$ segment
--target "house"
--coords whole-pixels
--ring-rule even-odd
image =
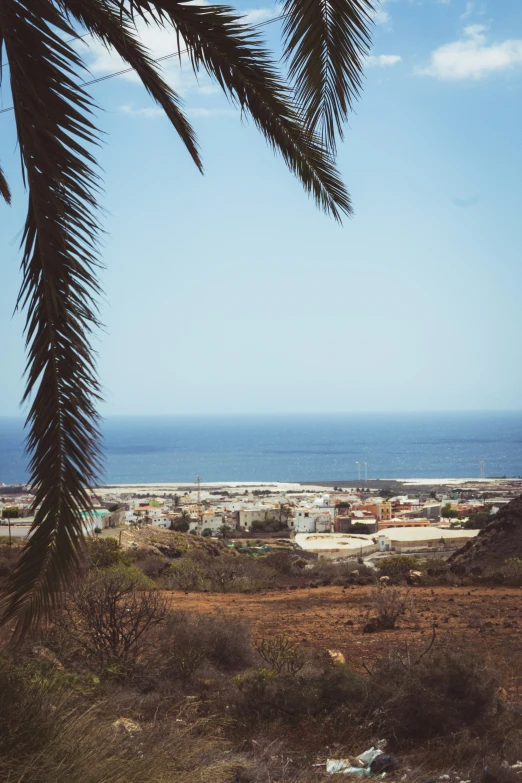
[[[333,531],[334,524],[333,517],[326,508],[315,507],[311,508],[307,507],[301,507],[295,510],[292,527],[296,533],[328,533]]]
[[[260,505],[247,508],[240,508],[238,512],[238,525],[239,529],[249,531],[255,522],[267,522],[274,519],[280,522],[286,522],[289,516],[289,512],[287,508],[283,508],[272,505]]]

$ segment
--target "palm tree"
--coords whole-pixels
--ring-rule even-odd
[[[188,4],[172,0],[0,0],[0,39],[9,68],[15,122],[29,203],[22,243],[22,284],[17,305],[26,309],[26,344],[28,352],[24,401],[32,400],[27,418],[30,479],[35,494],[33,534],[3,595],[2,622],[15,620],[20,634],[54,605],[78,559],[83,539],[81,512],[90,506],[87,488],[94,485],[100,470],[99,423],[96,407],[100,393],[90,341],[91,331],[99,324],[96,300],[99,290],[96,276],[99,224],[96,205],[100,184],[94,153],[99,136],[93,117],[94,105],[79,78],[85,65],[70,43],[85,32],[115,50],[136,72],[150,95],[164,111],[198,168],[202,170],[199,148],[178,96],[163,80],[152,57],[139,40],[135,19],[172,29],[174,43],[184,42],[193,69],[206,71],[253,122],[322,209],[338,218],[351,212],[350,199],[334,167],[335,140],[361,87],[362,62],[369,47],[372,6],[370,0],[286,0],[283,10],[284,56],[288,64],[289,85],[282,79],[257,34],[229,6]],[[0,169],[0,194],[10,203],[10,189]]]

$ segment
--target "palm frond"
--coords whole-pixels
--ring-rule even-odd
[[[354,100],[359,96],[362,85],[363,62],[370,50],[373,5],[371,0],[286,0],[283,9],[284,21],[283,25],[284,57],[289,63],[289,76],[295,87],[298,104],[302,107],[307,125],[319,133],[324,143],[335,152],[337,134],[343,139],[343,127]]]
[[[86,3],[81,0],[60,0],[60,5],[66,13],[70,13],[82,26],[106,46],[114,48],[123,60],[127,62],[135,71],[151,96],[162,108],[182,140],[201,173],[202,165],[194,131],[183,112],[180,99],[161,77],[148,51],[136,37],[136,30],[128,15],[118,13],[104,0],[90,0]]]
[[[10,189],[3,171],[0,167],[0,196],[2,196],[7,204],[11,205],[11,194]]]
[[[82,66],[79,58],[60,36],[73,34],[50,0],[0,0],[0,26],[8,59],[16,125],[29,199],[28,211],[23,238],[23,281],[18,302],[27,309],[26,336],[28,351],[25,400],[32,398],[26,424],[30,427],[26,445],[30,456],[30,480],[35,496],[35,518],[30,537],[2,600],[2,622],[15,620],[19,635],[29,628],[33,621],[54,605],[78,559],[83,538],[82,513],[90,504],[85,487],[95,482],[99,464],[97,415],[94,406],[100,395],[89,340],[93,327],[98,324],[94,299],[99,290],[94,275],[98,229],[96,214],[97,179],[94,158],[86,147],[96,143],[97,131],[89,118],[93,106],[78,84],[74,73]]]
[[[342,213],[350,214],[352,210],[349,197],[335,167],[332,157],[323,146],[313,130],[305,128],[293,104],[291,93],[280,78],[268,52],[264,48],[258,35],[230,7],[179,3],[175,0],[131,0],[131,10],[160,24],[172,23],[185,43],[194,69],[204,68],[219,84],[230,99],[253,118],[254,122],[272,147],[280,152],[287,165],[300,180],[307,192],[311,193],[319,206],[340,220]],[[130,0],[111,0],[121,8],[128,7]]]

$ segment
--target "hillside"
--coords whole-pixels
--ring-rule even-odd
[[[468,572],[473,568],[480,568],[482,572],[501,567],[508,558],[522,558],[522,495],[503,507],[488,526],[482,530],[476,538],[472,539],[450,557],[448,562],[452,567],[463,566]]]
[[[231,552],[222,542],[204,537],[151,527],[121,532],[120,537],[120,543],[123,550],[142,548],[150,548],[151,552],[161,554],[170,559],[178,558],[192,551],[199,550],[215,556]]]

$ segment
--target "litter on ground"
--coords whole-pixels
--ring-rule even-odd
[[[328,759],[326,763],[326,772],[329,774],[344,774],[356,777],[368,777],[371,775],[379,775],[381,778],[385,776],[387,771],[391,771],[398,768],[398,764],[397,759],[393,756],[388,754],[384,754],[381,748],[386,744],[382,740],[378,744],[382,747],[372,747],[355,758],[339,759]]]

